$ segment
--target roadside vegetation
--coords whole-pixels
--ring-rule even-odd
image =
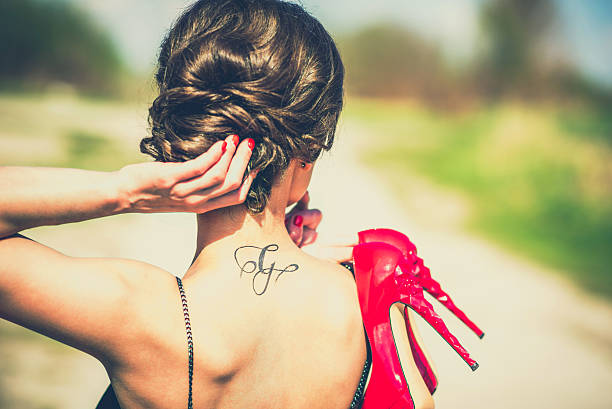
[[[610,244],[612,240],[612,148],[600,132],[610,132],[608,119],[588,113],[562,110],[549,106],[530,106],[508,103],[491,108],[485,108],[458,114],[437,112],[411,104],[353,100],[348,108],[347,118],[368,128],[378,136],[376,144],[363,153],[363,161],[382,174],[380,179],[391,181],[398,172],[418,173],[433,182],[453,189],[467,197],[473,206],[466,227],[504,246],[568,274],[587,289],[607,297],[612,297],[612,284]],[[401,200],[410,200],[406,193],[399,190]]]

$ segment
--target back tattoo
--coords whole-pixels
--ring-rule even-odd
[[[270,244],[264,247],[250,246],[243,246],[236,249],[234,253],[234,258],[240,270],[240,278],[244,275],[250,275],[252,278],[252,287],[255,294],[260,295],[264,294],[269,286],[273,273],[277,273],[274,282],[277,282],[282,275],[287,272],[296,272],[300,267],[296,264],[290,264],[283,268],[275,268],[276,262],[269,262],[266,258],[267,254],[279,250],[278,244]]]

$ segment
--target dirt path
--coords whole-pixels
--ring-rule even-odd
[[[610,304],[589,297],[555,275],[462,232],[458,226],[469,208],[460,198],[435,188],[413,176],[405,176],[405,183],[414,193],[402,203],[371,173],[358,164],[356,152],[369,135],[360,134],[356,126],[345,123],[341,128],[338,146],[321,160],[314,177],[311,190],[312,204],[324,210],[324,222],[319,230],[323,241],[349,240],[362,228],[391,226],[408,234],[418,247],[427,264],[460,306],[487,332],[482,342],[442,309],[437,308],[451,329],[482,366],[474,374],[431,329],[422,325],[422,334],[438,369],[440,386],[435,396],[437,408],[496,408],[606,409],[612,407],[612,310]],[[5,323],[0,326],[0,369],[3,373],[0,394],[0,407],[85,409],[93,406],[105,387],[106,379],[101,365],[82,354],[21,331]],[[131,257],[151,262],[178,273],[184,270],[193,251],[193,223],[190,215],[129,215],[60,228],[36,229],[31,236],[70,254]]]
[[[435,395],[436,407],[441,409],[460,408],[486,408],[505,409],[528,408],[572,409],[577,408],[601,409],[612,408],[612,304],[592,298],[555,274],[496,248],[490,244],[461,232],[460,220],[469,210],[460,198],[435,188],[414,177],[405,175],[405,186],[412,186],[401,202],[371,173],[358,164],[356,152],[364,141],[372,141],[372,135],[362,135],[358,127],[344,124],[337,149],[323,161],[312,184],[311,193],[314,204],[325,210],[325,220],[320,236],[343,236],[343,226],[351,226],[356,230],[361,228],[393,226],[409,235],[419,248],[420,254],[454,299],[487,333],[482,342],[442,308],[434,305],[445,321],[481,365],[474,374],[429,327],[419,326],[437,367],[440,385]]]

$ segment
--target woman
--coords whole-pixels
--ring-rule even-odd
[[[322,150],[330,150],[342,104],[343,65],[332,39],[318,22],[297,5],[275,0],[209,0],[197,2],[178,19],[161,46],[157,75],[159,95],[150,109],[151,136],[142,141],[141,150],[153,156],[157,162],[131,165],[112,173],[59,169],[5,168],[0,174],[0,236],[0,316],[91,354],[104,364],[121,408],[340,408],[357,407],[367,350],[354,279],[348,269],[307,255],[295,244],[313,241],[312,231],[292,239],[285,228],[286,208],[304,197],[316,160]],[[69,258],[15,233],[31,227],[66,223],[128,212],[160,212],[183,211],[198,213],[196,255],[182,282],[160,268],[135,260]],[[417,407],[432,407],[431,398],[411,359],[402,362]],[[299,228],[304,222],[303,215],[292,213],[287,222]]]

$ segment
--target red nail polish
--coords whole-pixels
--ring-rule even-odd
[[[236,134],[232,135],[232,139],[234,146],[238,147],[239,139],[238,135],[234,135]]]
[[[227,143],[225,140],[222,145],[222,153],[225,153],[227,148]]]
[[[303,217],[301,215],[297,215],[294,219],[294,225],[298,226],[299,228],[302,225],[303,221]]]
[[[252,151],[254,149],[255,143],[253,139],[251,138],[250,137],[247,141],[249,149]]]

